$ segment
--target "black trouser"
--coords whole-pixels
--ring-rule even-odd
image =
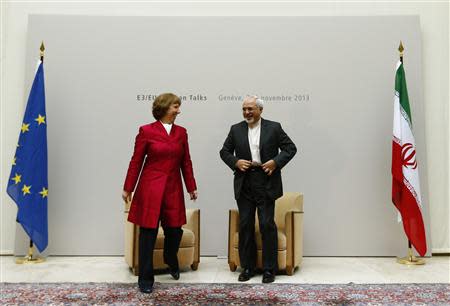
[[[157,236],[158,229],[140,227],[139,246],[139,276],[138,283],[146,285],[153,284],[154,280],[153,263],[153,251]],[[164,227],[164,262],[172,269],[178,269],[178,262],[177,255],[183,232],[182,227],[169,228],[171,227]]]
[[[255,269],[256,265],[257,251],[255,237],[255,211],[258,210],[259,224],[260,230],[262,237],[262,249],[263,269],[274,272],[278,269],[277,254],[278,245],[277,232],[277,228],[274,219],[274,213],[275,201],[269,198],[265,188],[268,178],[261,168],[247,170],[239,198],[237,201],[239,212],[239,255],[242,268]]]

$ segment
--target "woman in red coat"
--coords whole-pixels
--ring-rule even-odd
[[[177,254],[183,231],[180,227],[186,223],[185,206],[181,176],[181,172],[191,200],[197,199],[197,189],[190,156],[186,129],[173,123],[180,112],[181,101],[175,94],[167,93],[159,96],[154,101],[152,111],[156,121],[150,124],[141,126],[135,141],[134,152],[130,162],[123,189],[122,198],[127,202],[131,200],[131,194],[135,190],[127,220],[140,226],[139,249],[139,275],[138,284],[141,291],[145,293],[151,293],[154,281],[153,264],[153,251],[160,221],[164,231],[164,261],[169,267],[169,272],[175,279],[179,279],[179,271]]]

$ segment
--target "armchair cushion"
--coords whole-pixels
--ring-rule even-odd
[[[278,230],[278,249],[279,251],[286,250],[286,235],[282,232]],[[258,250],[261,250],[262,248],[262,239],[261,234],[258,230],[258,232],[255,232],[256,245]],[[234,235],[234,245],[232,245],[236,248],[238,248],[239,242],[239,234],[237,231]]]
[[[192,231],[189,229],[183,227],[183,233],[182,237],[179,248],[191,247],[194,247],[195,241],[195,237]],[[164,233],[163,229],[159,226],[158,232],[157,239],[155,243],[155,249],[163,249],[164,247]]]

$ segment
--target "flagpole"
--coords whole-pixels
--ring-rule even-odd
[[[418,258],[413,255],[412,244],[411,246],[411,242],[408,238],[408,255],[404,257],[401,258],[397,257],[397,263],[408,265],[421,265],[425,264],[425,260],[421,258]],[[398,50],[400,54],[400,61],[403,65],[403,55],[404,47],[402,43],[402,41],[400,41],[400,46],[399,44]]]
[[[17,258],[16,260],[16,264],[32,264],[41,263],[45,261],[45,258],[39,257],[37,257],[33,258],[33,249],[34,245],[32,239],[30,239],[28,253],[25,257]],[[42,63],[44,59],[44,53],[45,49],[43,41],[41,42],[40,51],[40,59]]]

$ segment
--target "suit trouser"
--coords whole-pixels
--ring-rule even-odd
[[[277,228],[274,219],[274,215],[275,201],[267,196],[266,187],[268,176],[259,168],[255,169],[247,170],[239,198],[237,202],[239,213],[239,254],[241,266],[243,268],[255,269],[256,266],[257,252],[255,237],[255,211],[258,210],[259,225],[262,238],[262,249],[263,269],[274,272],[278,269],[277,254],[278,247]]]
[[[158,232],[158,228],[146,228],[140,227],[139,246],[139,275],[138,284],[153,284],[154,280],[153,263],[153,252]],[[163,227],[165,236],[164,241],[164,262],[172,269],[179,269],[177,255],[183,232],[182,227]]]

